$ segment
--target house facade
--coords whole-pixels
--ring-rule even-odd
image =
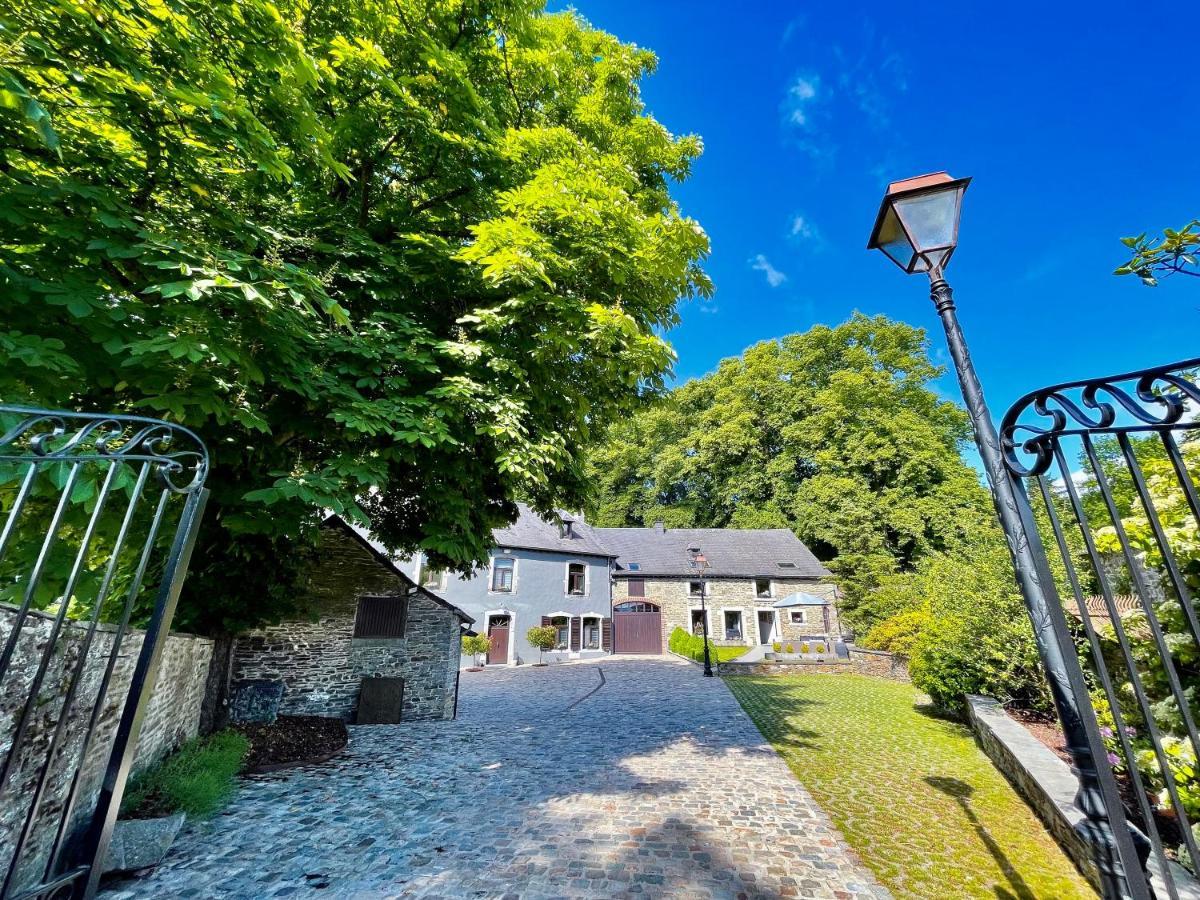
[[[487,665],[517,665],[538,662],[540,653],[525,638],[529,627],[548,624],[556,629],[557,646],[540,657],[549,663],[614,654],[660,654],[667,650],[670,633],[677,627],[700,634],[705,610],[710,641],[728,645],[832,643],[840,633],[833,576],[788,529],[667,529],[660,522],[649,528],[595,528],[576,516],[560,513],[561,522],[545,521],[523,505],[514,525],[494,532],[495,545],[486,568],[467,578],[431,569],[420,556],[400,564],[422,587],[461,609],[475,620],[474,629],[492,638]],[[689,566],[691,547],[698,547],[709,563],[702,580]]]
[[[462,629],[472,624],[471,617],[442,598],[418,587],[367,533],[332,515],[322,524],[317,554],[309,565],[306,594],[301,603],[312,615],[257,628],[237,636],[231,660],[231,691],[248,684],[283,686],[278,709],[281,714],[335,716],[354,722],[452,719],[455,713]],[[369,720],[361,708],[364,696],[375,694]]]
[[[431,568],[422,555],[400,564],[422,587],[464,611],[475,620],[474,631],[490,636],[492,645],[485,662],[490,665],[522,665],[542,661],[553,662],[596,657],[612,652],[611,583],[612,554],[598,541],[597,532],[580,517],[560,512],[561,522],[546,521],[521,504],[517,522],[493,533],[495,543],[486,568],[467,578]],[[542,653],[529,644],[526,635],[531,626],[549,625],[556,629],[556,648]]]
[[[620,528],[596,529],[602,540],[616,555],[612,576],[615,641],[617,653],[634,638],[651,653],[655,631],[660,653],[667,647],[670,633],[677,627],[700,635],[706,614],[709,640],[718,645],[832,643],[841,632],[836,609],[836,586],[830,573],[789,529],[668,529],[658,522],[651,528]],[[708,562],[702,579],[689,563],[692,548],[697,548]],[[625,616],[639,623],[637,628],[626,628]]]

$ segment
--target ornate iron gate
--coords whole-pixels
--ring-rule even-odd
[[[1084,683],[1072,658],[1057,681],[1071,682],[1078,722],[1063,722],[1081,780],[1079,803],[1088,818],[1082,830],[1092,843],[1106,897],[1180,897],[1169,857],[1185,851],[1198,864],[1195,805],[1200,803],[1200,744],[1195,723],[1200,705],[1200,623],[1192,600],[1200,587],[1200,503],[1196,479],[1200,471],[1200,358],[1108,378],[1060,384],[1029,393],[1012,407],[1001,422],[1000,442],[1006,468],[1015,481],[1018,512],[1032,541],[1039,534],[1045,547],[1031,548],[1046,565],[1037,567],[1038,587],[1053,607],[1035,628],[1054,628],[1066,648],[1074,647],[1083,663]]]
[[[0,785],[0,898],[79,898],[95,892],[146,709],[206,501],[207,450],[197,436],[181,426],[136,416],[82,414],[0,406]],[[131,624],[145,622],[141,643]]]

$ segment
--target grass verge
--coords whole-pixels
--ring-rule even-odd
[[[727,686],[865,863],[898,898],[1054,898],[1064,900],[1096,896],[1026,804],[980,750],[967,726],[930,715],[921,695],[910,685],[855,675],[725,678]]]
[[[225,730],[206,737],[192,739],[158,763],[132,779],[122,800],[121,815],[127,818],[148,818],[167,815],[182,811],[192,818],[205,818],[222,807],[234,789],[236,778],[250,745],[246,737],[233,730]]]

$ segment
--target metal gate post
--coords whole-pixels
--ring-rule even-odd
[[[1093,849],[1105,900],[1149,900],[1151,894],[1142,872],[1127,873],[1126,866],[1139,858],[1134,848],[1115,780],[1109,768],[1095,764],[1106,753],[1088,691],[1023,485],[1006,469],[997,434],[957,318],[951,288],[938,271],[931,273],[931,297],[941,318],[999,520],[1011,553],[1020,590],[1029,615],[1040,656],[1080,784],[1077,802],[1086,817],[1079,827]]]
[[[90,858],[76,861],[81,864],[90,864],[89,878],[80,895],[87,900],[95,895],[137,744],[143,719],[155,686],[165,638],[168,634],[195,545],[203,512],[210,492],[204,487],[189,494],[174,537],[152,616],[147,626],[115,736],[114,749],[109,758],[92,821],[83,846],[90,849]]]

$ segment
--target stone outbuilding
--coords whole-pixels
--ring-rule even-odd
[[[449,719],[456,714],[461,633],[474,621],[460,609],[418,585],[398,568],[384,549],[365,531],[331,515],[321,525],[320,544],[309,571],[307,592],[301,605],[310,615],[254,629],[237,637],[230,662],[233,694],[251,684],[284,687],[278,710],[280,714],[340,717],[352,723]]]

